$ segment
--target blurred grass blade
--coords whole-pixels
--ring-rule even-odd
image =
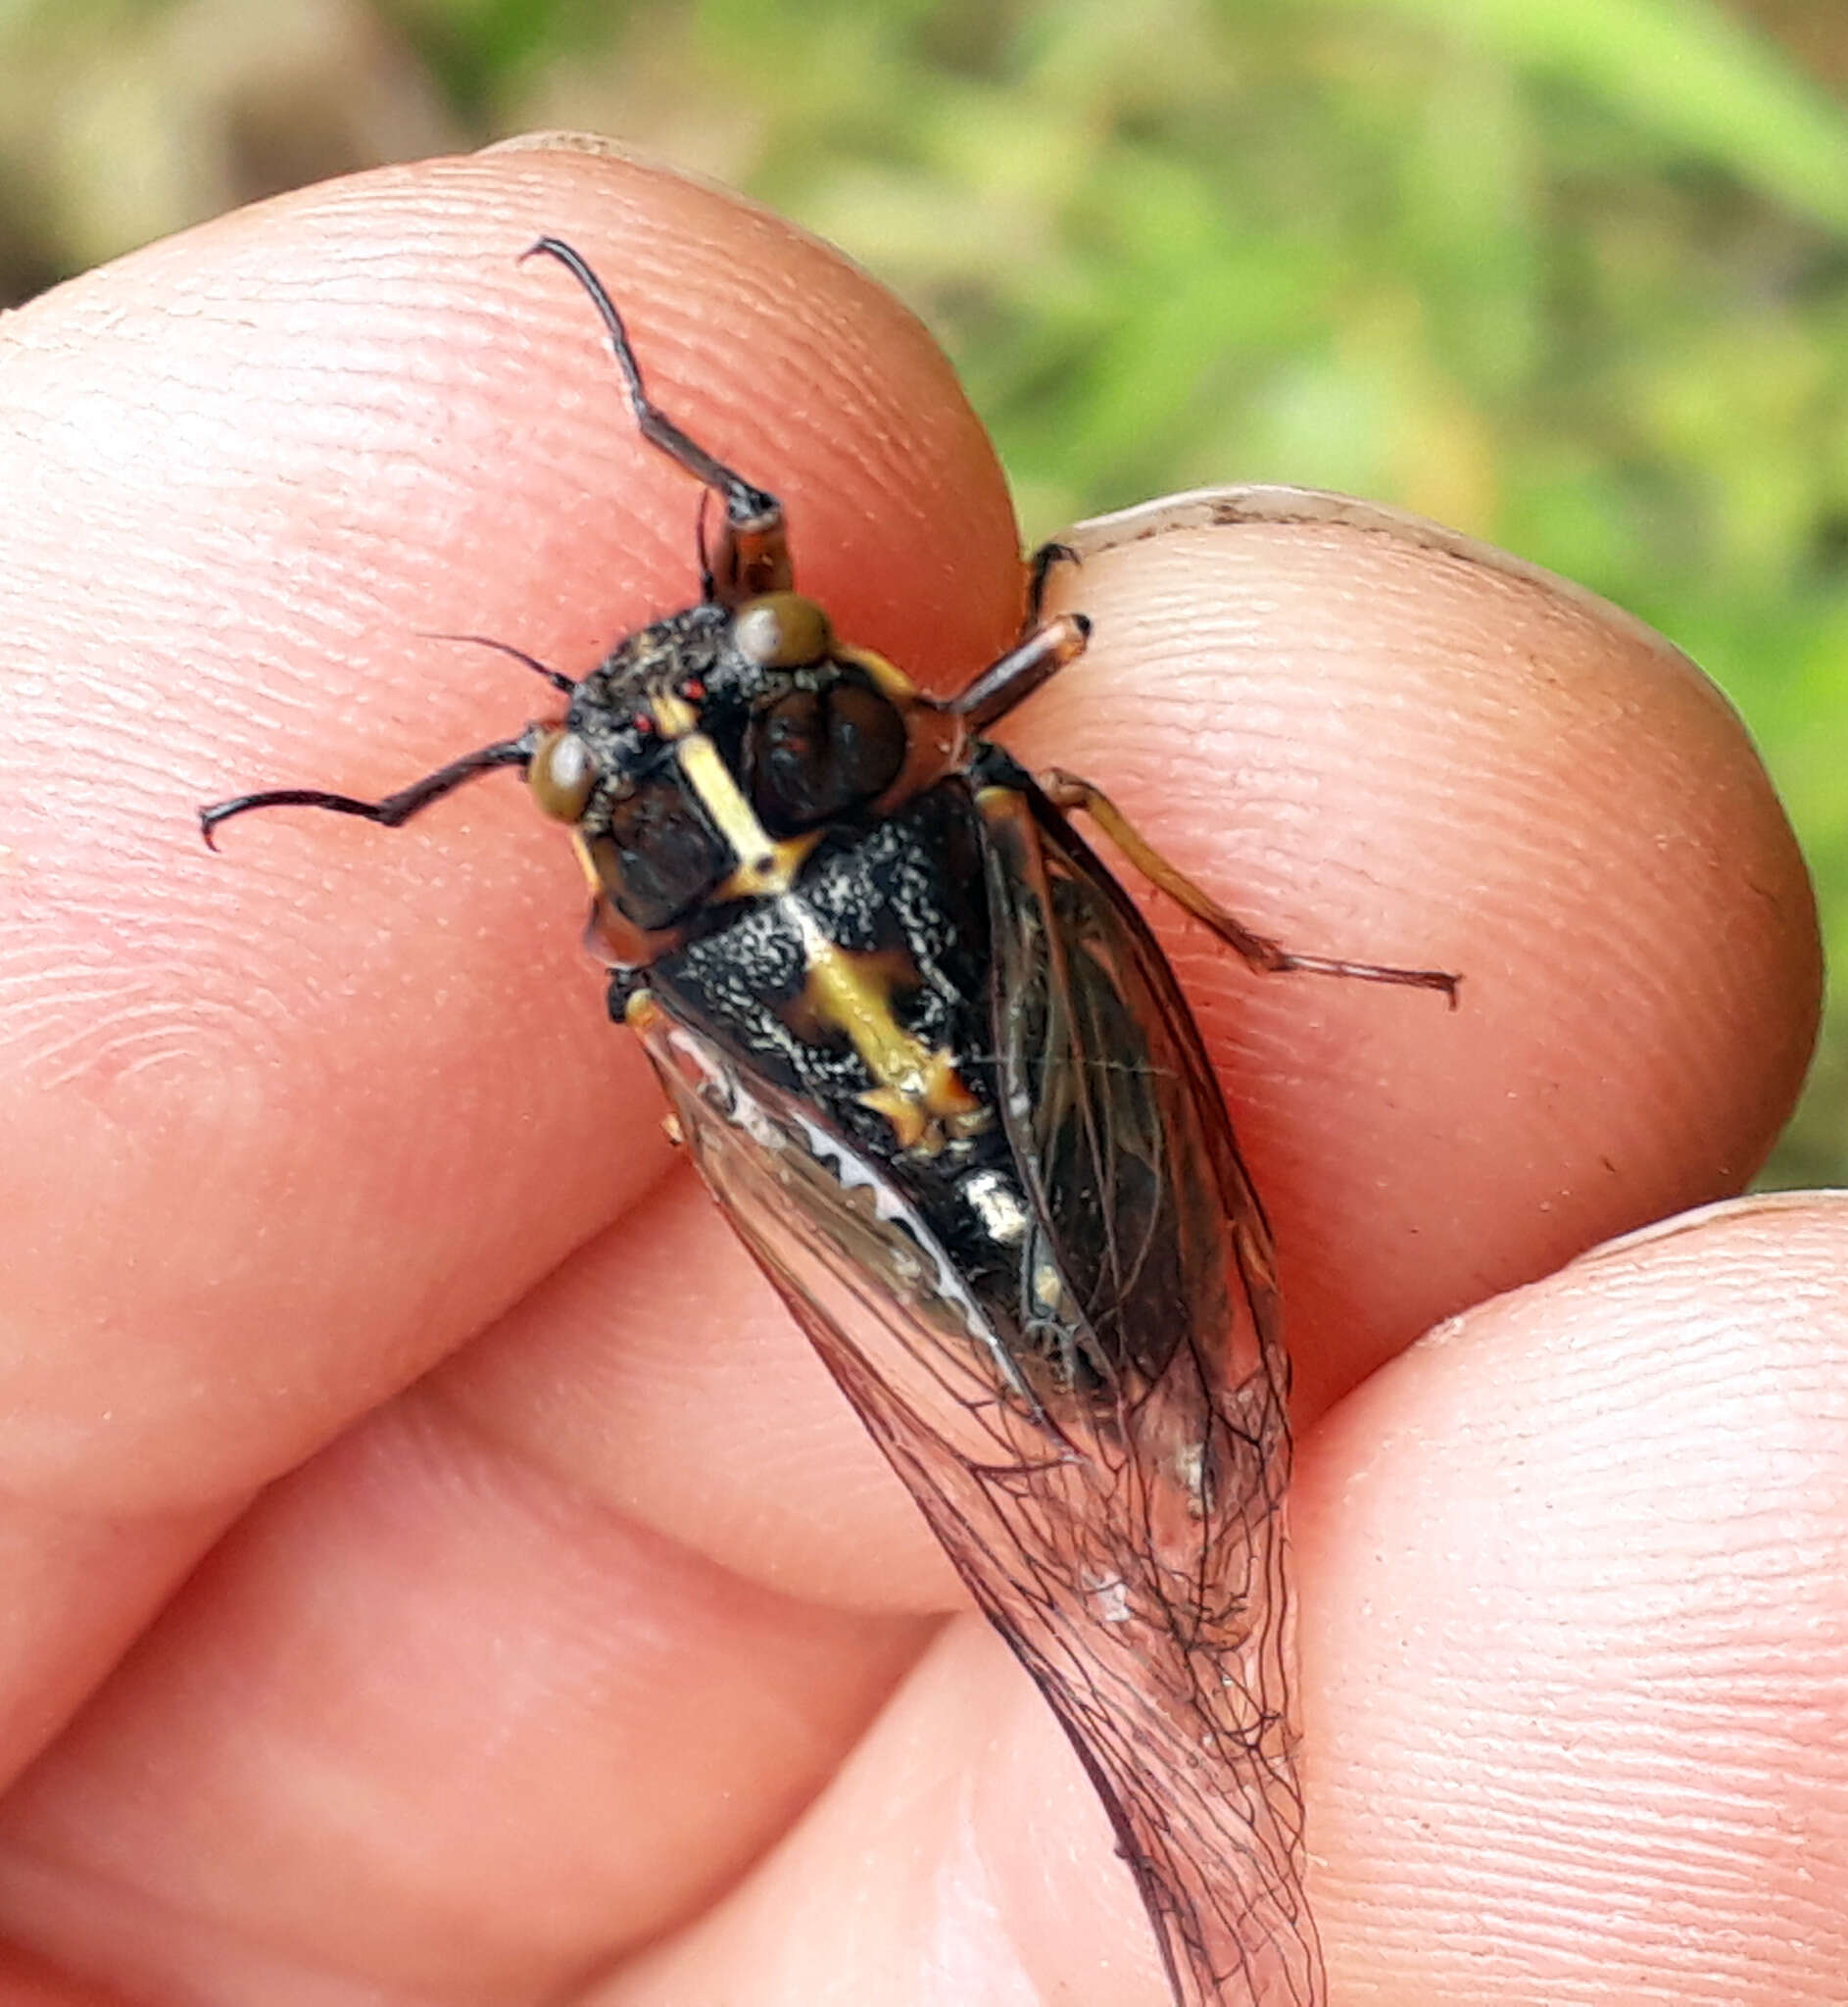
[[[1528,71],[1562,77],[1664,140],[1726,169],[1742,182],[1835,228],[1848,228],[1848,110],[1789,63],[1772,42],[1709,0],[1349,0],[1349,4],[1427,23]]]

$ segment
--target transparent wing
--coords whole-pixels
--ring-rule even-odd
[[[1282,1509],[1289,1457],[1268,1237],[1183,1001],[1139,916],[1049,807],[1009,789],[983,791],[997,960],[992,1013],[1010,1142],[1039,1214],[1024,1264],[1059,1337],[1026,1360],[1010,1352],[926,1221],[874,1160],[805,1108],[735,1067],[707,1038],[657,1009],[639,1027],[707,1182],[921,1506],[973,1592],[1055,1708],[1099,1789],[1150,1911],[1183,2007],[1321,2002],[1321,1964],[1300,1883],[1300,1801],[1290,1765]]]
[[[1109,1549],[1124,1585],[1108,1683],[1061,1694],[1022,1650],[1100,1779],[1166,1946],[1180,2000],[1308,2003],[1324,1998],[1319,1946],[1301,1886],[1302,1818],[1289,1715],[1290,1627],[1283,1513],[1289,1476],[1288,1383],[1269,1229],[1237,1150],[1218,1086],[1170,968],[1131,902],[1054,808],[1031,788],[982,790],[996,976],[995,1017],[1003,1115],[1067,1288],[1077,1299],[1105,1375],[1082,1433],[1090,1542]]]

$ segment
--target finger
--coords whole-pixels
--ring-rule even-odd
[[[1832,1199],[1750,1205],[1611,1250],[1475,1313],[1376,1377],[1306,1444],[1295,1496],[1312,1885],[1335,1998],[1504,2007],[1664,1998],[1714,2007],[1838,1997],[1848,1867],[1839,1839],[1848,1759],[1827,1726],[1848,1666],[1848,1447],[1838,1391],[1848,1366],[1848,1205]],[[969,1619],[949,1629],[802,1823],[728,1899],[592,1995],[600,2007],[725,1997],[754,2007],[869,1993],[900,2003],[951,1997],[1119,2003],[1166,2001],[1145,1921],[1081,1773],[1020,1673]]]
[[[1283,490],[1234,490],[1107,518],[1073,535],[1082,563],[1054,571],[1055,603],[1085,606],[1095,625],[1089,655],[1019,721],[1025,755],[1087,770],[1177,862],[1257,928],[1300,952],[1458,971],[1464,987],[1454,1015],[1429,993],[1302,975],[1254,978],[1202,930],[1152,905],[1216,1054],[1244,1150],[1276,1228],[1303,1420],[1436,1320],[1636,1224],[1737,1191],[1762,1160],[1793,1102],[1815,1036],[1822,973],[1813,897],[1791,831],[1737,716],[1708,682],[1659,637],[1591,595],[1433,526],[1338,500]]]
[[[811,1811],[773,1853],[712,1911],[588,1991],[583,2007],[666,2007],[679,2001],[727,1999],[743,2007],[797,2007],[815,2000],[872,1998],[888,2007],[928,2007],[942,2001],[1058,2002],[1061,2007],[1168,2007],[1174,1996],[1162,1974],[1155,1939],[1094,1790],[1024,1672],[979,1618],[966,1617],[950,1624]]]
[[[657,395],[801,509],[798,561],[863,634],[928,668],[985,654],[1013,621],[1020,583],[1004,493],[988,448],[937,354],[909,317],[823,249],[729,200],[636,167],[553,152],[393,170],[228,219],[63,289],[8,321],[4,612],[18,674],[7,735],[6,1119],[11,1264],[0,1445],[11,1489],[62,1524],[225,1514],[239,1497],[500,1309],[660,1172],[657,1106],[630,1045],[608,1028],[577,951],[572,865],[509,786],[481,785],[402,833],[313,815],[233,824],[216,860],[198,847],[194,805],[249,783],[320,780],[377,790],[518,725],[547,696],[512,666],[417,636],[430,627],[498,634],[574,669],[594,661],[622,626],[695,591],[690,484],[636,442],[590,307],[562,273],[515,262],[542,227],[573,235],[622,289]],[[51,1720],[148,1604],[145,1578],[20,1611],[16,1687],[63,1698],[11,1720]]]
[[[1665,1999],[1730,2007],[1836,1999],[1848,1951],[1848,1855],[1840,1844],[1848,1759],[1831,1724],[1848,1670],[1848,1444],[1841,1392],[1848,1362],[1848,1207],[1834,1196],[1745,1204],[1621,1246],[1479,1311],[1415,1349],[1335,1413],[1301,1459],[1294,1521],[1304,1596],[1304,1709],[1320,1909],[1336,1994],[1422,2004]]]
[[[0,1947],[0,1996],[5,1998],[8,2007],[126,2007],[121,1996],[71,1979],[37,1961]]]
[[[432,1382],[432,1395],[519,1463],[543,1468],[600,1497],[606,1505],[759,1585],[836,1607],[864,1611],[938,1612],[967,1603],[954,1572],[909,1496],[690,1169],[664,1181],[613,1227],[578,1252],[481,1340],[447,1361]]]
[[[38,1954],[141,1998],[291,1999],[329,1986],[372,1999],[546,1999],[704,1905],[744,1871],[823,1785],[929,1633],[926,1624],[836,1612],[739,1581],[458,1425],[452,1410],[415,1389],[278,1486],[215,1551],[111,1680],[0,1806],[0,1930]]]

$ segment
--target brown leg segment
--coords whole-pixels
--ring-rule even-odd
[[[304,807],[356,816],[385,827],[399,827],[427,807],[477,776],[507,766],[529,767],[543,728],[531,724],[518,737],[470,752],[393,794],[373,802],[322,790],[298,788],[267,790],[202,807],[198,812],[201,832],[208,848],[217,849],[216,830],[223,821],[250,811],[284,807]]]
[[[1455,1009],[1461,976],[1439,970],[1407,968],[1297,954],[1249,929],[1169,862],[1133,826],[1107,796],[1089,782],[1060,768],[1038,775],[1038,784],[1052,803],[1065,811],[1083,810],[1150,883],[1209,928],[1255,971],[1319,973],[1440,991]]]
[[[549,256],[566,269],[585,290],[602,319],[624,384],[636,425],[644,438],[726,502],[726,523],[708,575],[711,597],[728,607],[762,594],[789,590],[794,582],[782,506],[776,497],[749,482],[700,445],[649,398],[623,320],[604,286],[581,254],[564,241],[545,235],[523,256]]]
[[[1043,686],[1052,675],[1084,652],[1091,630],[1091,622],[1082,614],[1061,615],[1030,631],[1018,645],[985,670],[960,694],[942,708],[964,720],[971,732],[982,733]]]
[[[1023,635],[1043,624],[1045,599],[1049,576],[1060,564],[1068,563],[1075,566],[1082,563],[1073,547],[1054,541],[1048,541],[1038,548],[1031,557],[1027,613],[1022,628]]]

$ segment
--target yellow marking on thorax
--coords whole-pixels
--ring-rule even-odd
[[[762,825],[710,739],[702,732],[690,731],[679,738],[676,749],[681,770],[739,862],[717,890],[728,898],[769,897],[788,892],[799,870],[819,840],[819,831],[781,840],[773,839]],[[657,714],[663,700],[656,699]]]
[[[917,687],[896,665],[874,652],[838,643],[832,649],[835,661],[852,662],[864,670],[877,689],[902,712],[918,702]]]
[[[900,1025],[893,1010],[891,975],[881,958],[853,953],[829,940],[805,909],[794,904],[807,969],[805,1000],[815,1018],[843,1032],[878,1085],[860,1097],[862,1104],[886,1116],[900,1147],[935,1154],[947,1139],[973,1135],[989,1124],[989,1114],[958,1074],[953,1052],[931,1049]]]
[[[574,825],[570,832],[573,850],[582,869],[593,899],[601,911],[608,900],[608,889],[599,870],[588,842],[580,828]]]
[[[680,740],[695,732],[699,723],[699,714],[689,702],[668,691],[657,691],[650,699],[649,706],[660,734],[667,740]]]
[[[805,1001],[815,1019],[843,1033],[878,1085],[860,1098],[864,1105],[888,1117],[900,1147],[934,1154],[948,1138],[972,1135],[989,1125],[990,1115],[956,1072],[954,1054],[931,1050],[899,1024],[893,1006],[893,974],[884,957],[855,954],[830,940],[802,901],[789,897],[786,907],[800,934],[806,971]],[[789,896],[800,868],[820,839],[820,830],[777,841],[767,833],[708,736],[692,727],[691,716],[674,735],[681,770],[739,862],[717,890],[728,899]],[[678,699],[656,697],[652,704],[664,734],[680,707]]]

